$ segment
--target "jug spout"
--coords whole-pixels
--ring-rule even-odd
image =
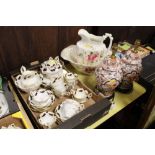
[[[78,32],[78,34],[82,39],[83,40],[89,40],[89,33],[84,29],[80,29]]]

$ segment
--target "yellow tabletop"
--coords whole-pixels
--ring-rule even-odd
[[[120,111],[135,100],[139,97],[146,92],[145,88],[138,84],[139,83],[134,82],[133,85],[133,91],[129,93],[124,94],[116,91],[115,93],[115,97],[114,100],[115,104],[113,108],[109,111],[109,113],[101,118],[97,121],[91,125],[86,128],[95,128],[100,125],[114,115]],[[67,67],[70,71],[75,72],[78,74],[79,80],[83,82],[85,84],[90,88],[93,90],[95,88],[96,84],[95,75],[85,75],[78,72],[72,67],[71,66],[67,66]]]

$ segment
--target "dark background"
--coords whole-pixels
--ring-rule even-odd
[[[80,38],[77,34],[79,29],[84,28],[90,32],[97,35],[102,35],[107,32],[112,34],[114,38],[114,42],[117,42],[126,40],[132,43],[137,39],[141,39],[143,43],[150,42],[152,38],[155,34],[155,27],[143,27],[129,26],[125,27],[121,26],[110,26],[100,27],[92,26],[94,27],[82,26],[75,27],[0,27],[0,74],[5,74],[12,70],[19,68],[20,66],[36,60],[44,60],[46,57],[59,55],[62,49],[71,44],[75,44]]]

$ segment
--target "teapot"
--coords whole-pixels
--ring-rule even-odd
[[[106,35],[101,36],[97,36],[89,33],[85,30],[84,29],[80,29],[78,32],[78,34],[81,38],[82,39],[75,44],[77,45],[71,45],[68,47],[62,50],[61,55],[62,58],[70,62],[73,67],[79,71],[83,73],[90,74],[94,73],[95,69],[103,60],[105,58],[111,55],[112,53],[111,48],[113,40],[113,38],[111,34],[107,33],[104,34]],[[103,43],[108,37],[110,40],[110,42],[108,48],[105,47],[107,46]]]
[[[73,99],[74,99],[80,103],[82,103],[86,102],[86,100],[92,97],[92,93],[88,93],[88,91],[83,89],[84,88],[78,88],[75,90],[71,90],[71,92],[73,95]]]
[[[22,66],[20,70],[21,74],[17,76],[15,81],[15,85],[23,91],[28,93],[29,92],[35,90],[37,90],[40,86],[42,84],[43,76],[42,74],[38,74],[37,71],[29,70],[26,69],[26,67]]]
[[[40,68],[43,75],[48,79],[52,81],[56,78],[58,77],[62,77],[63,75],[63,69],[61,64],[59,60],[59,57],[58,56],[53,59],[51,56],[47,61],[45,61],[41,64],[41,68]]]

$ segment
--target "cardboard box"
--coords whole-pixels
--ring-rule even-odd
[[[23,118],[22,114],[20,111],[11,115],[9,115],[1,119],[0,120],[0,128],[4,127],[8,127],[9,125],[14,124],[16,126],[21,128],[22,129],[26,129],[27,127],[27,125]]]
[[[79,81],[78,82],[78,87],[81,87],[87,90],[93,94],[92,96],[85,104],[86,109],[74,116],[68,120],[62,123],[63,122],[57,122],[57,124],[55,124],[55,128],[63,129],[72,128],[84,128],[90,125],[100,118],[107,114],[109,111],[111,104],[106,98],[105,100],[101,94],[97,95],[85,85]],[[40,114],[39,112],[34,112],[31,108],[28,102],[28,94],[23,92],[15,86],[14,82],[17,75],[20,74],[18,68],[18,70],[11,72],[11,81],[14,88],[21,102],[27,113],[35,128],[44,128],[38,122],[38,118]],[[63,97],[59,99],[57,97],[56,100],[49,110],[50,111],[54,111],[57,105],[61,104],[62,101],[69,97]],[[31,66],[27,66],[28,69],[37,70],[39,71],[39,64],[37,65]]]

